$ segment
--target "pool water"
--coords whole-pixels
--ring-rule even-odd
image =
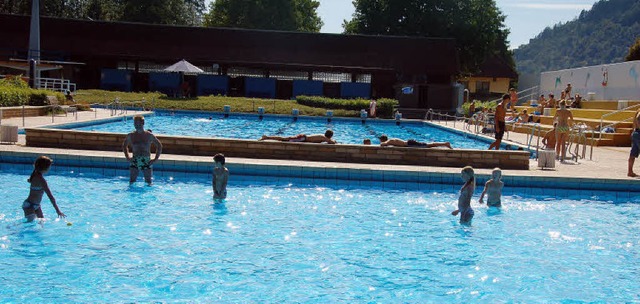
[[[54,220],[55,212],[45,197],[42,204],[47,221],[43,225],[22,223],[21,203],[28,194],[27,173],[8,172],[0,174],[0,184],[17,186],[0,188],[0,274],[3,286],[0,290],[0,302],[122,302],[181,301],[206,302],[398,302],[413,303],[436,302],[549,302],[594,301],[620,302],[637,300],[640,296],[639,265],[640,253],[640,209],[637,202],[611,202],[603,195],[600,201],[519,196],[519,189],[506,189],[501,211],[478,205],[479,187],[474,198],[475,217],[471,226],[461,226],[450,213],[455,207],[459,185],[434,185],[433,191],[384,190],[363,186],[340,186],[324,187],[293,180],[289,183],[272,183],[245,176],[231,176],[228,199],[223,203],[213,203],[209,176],[183,178],[159,177],[151,188],[140,183],[129,186],[126,177],[107,177],[74,173],[57,173],[46,176],[61,209],[73,226]]]
[[[479,139],[452,132],[420,122],[403,122],[397,126],[394,121],[368,120],[364,125],[359,119],[334,119],[330,122],[325,118],[300,117],[295,123],[291,117],[265,116],[261,121],[257,116],[249,115],[235,115],[225,118],[222,114],[212,113],[179,113],[172,115],[166,112],[157,112],[159,114],[145,117],[145,128],[150,129],[156,134],[183,136],[232,138],[239,139],[260,139],[262,135],[293,136],[299,134],[323,134],[328,129],[334,130],[334,139],[340,143],[347,144],[361,144],[365,138],[370,138],[373,144],[379,144],[378,137],[384,134],[391,138],[412,139],[425,142],[439,142],[450,141],[455,148],[470,149],[486,149],[490,143]],[[74,128],[78,130],[120,133],[127,133],[133,130],[132,120],[124,121],[118,121]]]

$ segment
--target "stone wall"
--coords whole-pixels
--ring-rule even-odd
[[[372,146],[339,144],[335,145],[228,139],[169,136],[158,135],[159,140],[163,143],[163,153],[187,155],[212,156],[218,153],[223,153],[229,157],[293,160],[326,161],[335,162],[381,164],[414,165],[449,167],[462,167],[468,165],[478,168],[493,168],[529,170],[529,151],[501,151],[450,149],[432,149]],[[120,151],[125,134],[38,128],[26,128],[26,146],[94,150]]]
[[[0,115],[2,119],[15,117],[22,117],[23,113],[23,107],[2,107]],[[46,115],[47,106],[24,106],[24,113],[25,117],[29,117],[40,116]]]

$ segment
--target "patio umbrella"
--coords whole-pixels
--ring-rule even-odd
[[[180,61],[164,69],[164,71],[173,72],[194,73],[203,73],[204,71],[196,66],[183,59],[183,60]]]

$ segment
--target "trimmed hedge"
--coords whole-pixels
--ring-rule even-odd
[[[0,106],[5,107],[26,105],[35,106],[42,106],[47,104],[47,96],[53,95],[61,102],[65,100],[63,94],[56,92],[45,90],[24,89],[5,86],[0,86]]]
[[[5,78],[0,80],[0,106],[5,107],[26,105],[35,106],[42,106],[47,104],[47,96],[53,95],[61,102],[65,100],[62,93],[45,90],[36,90],[29,88],[27,83],[18,76],[8,76]]]
[[[295,101],[299,104],[317,108],[353,110],[358,111],[362,109],[368,110],[369,108],[370,100],[366,99],[336,99],[318,96],[297,96]],[[392,118],[394,108],[398,106],[398,100],[382,98],[377,100],[376,112],[378,117]]]

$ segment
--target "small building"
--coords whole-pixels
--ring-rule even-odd
[[[518,81],[518,73],[511,67],[510,67],[506,60],[496,55],[492,55],[481,66],[477,74],[467,77],[462,78],[459,80],[465,88],[469,90],[471,98],[481,99],[497,97],[508,92],[510,88],[510,83]]]
[[[217,28],[193,27],[79,20],[42,17],[41,22],[41,63],[59,64],[62,69],[43,72],[43,77],[71,79],[81,89],[99,89],[130,91],[160,91],[170,95],[176,93],[182,81],[188,81],[193,92],[199,95],[219,94],[223,95],[290,99],[298,95],[320,95],[337,98],[396,98],[400,89],[407,86],[420,86],[428,89],[405,102],[401,98],[401,106],[440,109],[451,109],[454,103],[453,84],[459,68],[454,39],[409,37],[351,35]],[[24,61],[27,56],[30,16],[0,15],[0,70],[3,62]],[[184,58],[206,72],[196,75],[179,75],[162,72],[164,68]]]

